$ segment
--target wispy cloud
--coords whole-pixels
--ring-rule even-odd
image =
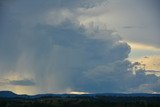
[[[160,48],[153,47],[152,45],[147,45],[134,42],[127,42],[131,47],[132,49],[137,50],[142,50],[155,51],[160,51]]]
[[[31,86],[35,85],[35,82],[32,80],[25,79],[23,80],[13,80],[9,81],[9,84],[13,85],[26,86]]]

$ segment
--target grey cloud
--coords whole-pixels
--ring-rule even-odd
[[[14,47],[16,48],[20,48],[27,54],[33,56],[27,60],[31,63],[27,66],[32,67],[32,71],[35,75],[35,79],[38,83],[37,84],[41,91],[49,91],[53,90],[56,92],[61,91],[65,91],[65,89],[70,88],[76,91],[99,92],[128,92],[131,90],[141,91],[137,89],[144,84],[149,84],[156,83],[159,79],[155,76],[145,75],[144,71],[140,71],[133,75],[132,68],[138,64],[132,64],[128,61],[125,60],[130,52],[130,47],[125,43],[118,40],[113,39],[111,34],[105,35],[109,38],[105,40],[102,39],[94,38],[94,36],[98,36],[100,34],[99,32],[91,34],[88,34],[83,26],[78,26],[69,21],[57,26],[45,25],[38,25],[34,27],[34,34],[32,31],[30,36],[23,36],[23,39],[18,38],[21,45]],[[18,56],[22,56],[20,52]]]
[[[26,79],[22,80],[11,80],[10,79],[9,84],[13,85],[26,86],[34,86],[35,84],[36,83],[32,80]]]
[[[155,83],[155,84],[159,84],[157,83],[159,79],[159,78],[154,75],[146,75],[144,71],[143,70],[139,70],[136,74],[133,74],[132,68],[132,64],[130,62],[126,61],[120,62],[122,61],[119,61],[117,62],[106,65],[100,66],[93,69],[88,72],[87,71],[85,77],[89,79],[85,80],[84,83],[85,84],[86,81],[92,86],[87,87],[89,86],[88,85],[84,85],[83,86],[88,88],[83,88],[87,91],[100,92],[100,93],[103,92],[132,92],[134,90],[138,89],[141,85],[145,85],[146,84],[151,85]],[[146,88],[143,90],[137,90],[137,92],[144,92]],[[156,91],[154,90],[153,90],[151,91]],[[132,91],[130,91],[131,89]]]
[[[35,29],[37,31],[38,35],[41,30],[45,31],[45,39],[50,39],[51,40],[50,45],[52,46],[49,46],[48,42],[43,42],[41,41],[43,44],[43,47],[39,47],[39,49],[37,46],[32,50],[35,54],[34,59],[31,59],[39,62],[41,63],[36,63],[37,68],[36,66],[35,72],[37,73],[37,79],[38,79],[43,75],[44,79],[40,81],[44,84],[51,83],[51,81],[47,81],[46,78],[50,78],[53,82],[54,85],[55,80],[59,84],[55,86],[58,90],[64,88],[70,87],[72,89],[78,88],[84,90],[81,86],[81,81],[83,80],[87,80],[84,75],[85,75],[84,71],[85,72],[100,65],[104,65],[109,63],[113,63],[119,60],[123,60],[128,57],[128,53],[130,52],[130,47],[125,43],[119,43],[117,39],[116,43],[111,34],[106,36],[109,38],[105,40],[92,38],[97,35],[98,37],[99,33],[92,34],[92,35],[88,34],[84,28],[80,26],[80,27],[69,22],[66,22],[61,25],[57,26],[53,26],[43,25],[39,26],[37,30],[37,26]],[[64,77],[61,81],[60,77]],[[43,87],[41,88],[47,88],[47,86]],[[42,46],[40,43],[39,46]],[[50,74],[48,75],[44,75],[45,74]],[[43,37],[44,35],[40,35]],[[46,55],[46,51],[48,51],[47,53]],[[42,50],[45,49],[45,51]],[[40,56],[38,55],[41,54]]]
[[[130,46],[124,42],[118,37],[115,38],[111,31],[108,30],[104,31],[100,29],[96,29],[94,33],[88,33],[87,29],[77,23],[72,22],[76,19],[70,19],[64,20],[61,24],[57,25],[49,25],[40,20],[38,16],[42,15],[43,18],[44,13],[48,12],[48,8],[45,6],[49,6],[49,8],[55,9],[54,4],[50,4],[51,1],[45,2],[38,2],[34,1],[30,9],[26,6],[32,3],[25,0],[25,2],[20,1],[14,3],[14,11],[7,12],[8,15],[3,19],[3,23],[0,27],[1,27],[0,46],[0,70],[1,76],[7,74],[11,71],[18,74],[25,78],[25,74],[30,74],[34,81],[30,80],[14,80],[9,82],[10,84],[15,85],[30,86],[35,85],[38,92],[63,92],[68,89],[75,91],[100,92],[127,92],[132,89],[135,89],[140,86],[144,84],[148,84],[157,83],[158,79],[156,76],[146,75],[143,70],[133,75],[132,70],[134,66],[130,62],[126,60],[130,51]],[[34,8],[39,8],[42,6],[41,10],[32,8],[32,7],[35,4],[39,6]],[[29,15],[28,13],[33,9],[33,14]],[[101,36],[105,36],[106,38],[102,40]],[[20,8],[26,8],[25,10]],[[24,19],[19,17],[25,17]],[[59,2],[55,1],[51,0],[54,2]]]
[[[127,58],[130,51],[130,47],[125,43],[119,42],[119,40],[113,39],[111,33],[108,33],[108,31],[102,31],[92,34],[88,34],[86,30],[83,26],[78,26],[69,21],[67,21],[58,26],[44,25],[36,25],[33,30],[33,32],[30,31],[29,35],[26,35],[27,29],[26,32],[23,32],[24,35],[19,35],[13,38],[16,40],[10,39],[13,41],[8,42],[8,40],[3,39],[6,43],[10,43],[15,44],[15,42],[19,44],[12,47],[14,51],[15,50],[20,49],[20,52],[12,53],[12,49],[9,55],[11,58],[15,58],[15,60],[7,60],[9,54],[4,54],[3,57],[4,58],[3,63],[7,69],[3,68],[7,74],[7,70],[15,70],[24,63],[28,61],[27,66],[25,63],[26,69],[32,68],[32,73],[35,74],[35,79],[38,86],[43,91],[49,90],[49,91],[53,90],[57,91],[69,88],[76,90],[82,89],[83,90],[93,92],[89,88],[82,86],[85,85],[91,86],[87,83],[83,84],[82,82],[86,80],[94,84],[94,80],[89,80],[86,76],[86,71],[90,71],[98,66],[105,65],[119,61],[122,61]],[[24,51],[28,56],[32,56],[24,60],[17,66],[18,61]],[[106,35],[108,39],[102,40],[104,39],[93,38],[98,35],[103,32],[109,35]],[[101,87],[97,87],[97,91],[100,91],[103,83],[99,82]],[[13,84],[17,84],[21,82],[10,82]],[[12,64],[16,66],[9,66],[8,63]],[[99,78],[95,78],[96,81]],[[110,89],[105,91],[111,91]]]
[[[123,26],[124,29],[142,29],[146,27],[142,26],[138,26],[126,25],[128,26]]]
[[[134,26],[123,26],[123,28],[128,29],[134,28]]]

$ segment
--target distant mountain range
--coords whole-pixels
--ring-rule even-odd
[[[63,98],[72,97],[98,97],[100,96],[105,97],[109,96],[110,97],[160,97],[160,94],[156,94],[140,93],[133,93],[129,94],[119,93],[105,93],[89,94],[80,94],[82,95],[76,94],[45,94],[29,95],[19,95],[14,93],[10,91],[0,91],[0,98],[4,98],[11,99],[9,98],[13,99],[12,98],[29,99],[43,98],[58,97],[62,97],[60,98],[65,97]]]

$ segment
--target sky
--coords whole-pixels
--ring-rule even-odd
[[[89,93],[160,93],[160,23],[159,21],[160,17],[159,8],[160,0],[1,0],[0,3],[0,90],[9,90],[19,94],[57,93],[74,93],[78,94]]]

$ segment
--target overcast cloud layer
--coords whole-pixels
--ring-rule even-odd
[[[10,85],[13,92],[16,86],[20,87],[23,91],[24,86],[34,87],[36,93],[54,92],[57,93],[71,91],[78,91],[94,93],[95,92],[159,92],[160,90],[159,85],[160,79],[154,75],[145,75],[145,70],[138,69],[139,64],[133,64],[126,60],[131,50],[129,45],[123,41],[119,35],[115,35],[113,31],[109,30],[90,24],[89,26],[81,25],[79,21],[78,11],[92,9],[100,5],[107,5],[107,1],[101,0],[86,0],[84,3],[83,0],[70,0],[66,2],[66,0],[36,0],[8,0],[4,1],[1,1],[0,36],[0,86],[1,90],[7,89]],[[138,73],[133,74],[133,70]]]

